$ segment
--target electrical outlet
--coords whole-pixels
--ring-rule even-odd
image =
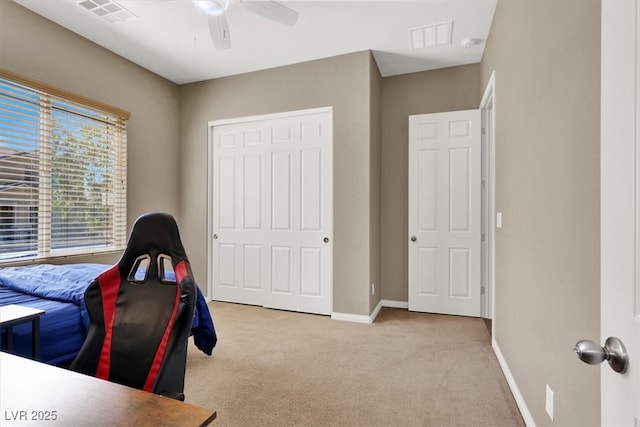
[[[554,417],[553,413],[554,411],[554,394],[552,390],[549,386],[550,385],[546,385],[546,389],[545,408],[547,413],[552,421],[553,421]]]
[[[371,292],[372,296],[375,295],[375,285],[373,282],[371,285]]]

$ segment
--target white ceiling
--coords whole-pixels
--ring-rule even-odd
[[[231,49],[216,50],[210,38],[206,16],[197,10],[191,0],[114,0],[135,16],[122,22],[110,23],[80,6],[80,0],[13,0],[19,4],[144,67],[176,83],[181,84],[221,77],[371,49],[383,77],[480,62],[487,39],[497,0],[341,1],[280,1],[300,13],[295,27],[279,24],[250,12],[234,0],[226,13],[231,35]],[[411,49],[410,29],[444,22],[453,20],[452,45]],[[469,48],[460,47],[459,41],[466,38],[476,39],[479,43]]]

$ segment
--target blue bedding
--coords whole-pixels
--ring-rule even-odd
[[[54,364],[71,359],[77,354],[86,336],[89,325],[89,319],[84,300],[84,291],[94,278],[111,266],[109,264],[79,264],[57,265],[42,264],[19,267],[10,267],[0,268],[0,305],[19,304],[43,309],[47,312],[41,317],[41,361]],[[192,331],[196,346],[210,356],[217,339],[213,322],[204,297],[198,288],[196,311]],[[30,323],[13,327],[15,349],[19,354],[30,355],[31,349],[30,342],[31,332]]]
[[[111,266],[103,264],[79,264],[59,265],[39,264],[20,267],[8,267],[0,269],[0,285],[15,291],[49,300],[71,303],[79,307],[79,311],[83,322],[88,331],[89,319],[84,300],[84,291],[91,281]],[[3,300],[0,305],[5,305]]]
[[[45,310],[45,314],[41,318],[41,360],[51,364],[59,364],[73,359],[83,344],[86,334],[85,326],[82,321],[79,305],[72,303],[50,300],[19,292],[0,286],[0,305],[17,304]],[[22,356],[31,357],[32,352],[31,343],[31,322],[13,326],[14,342],[14,351]]]

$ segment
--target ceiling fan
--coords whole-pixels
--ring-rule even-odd
[[[208,16],[209,31],[213,42],[217,49],[228,49],[230,46],[230,33],[228,23],[224,15],[230,4],[230,0],[194,0],[196,8]],[[295,25],[299,16],[298,12],[283,5],[275,1],[267,0],[237,0],[240,4],[250,11],[273,21],[291,26]]]

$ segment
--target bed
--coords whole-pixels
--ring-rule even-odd
[[[17,304],[46,310],[40,321],[41,339],[41,360],[46,363],[58,365],[65,365],[71,362],[78,352],[84,341],[89,327],[89,320],[84,301],[84,291],[91,281],[111,266],[104,264],[78,264],[58,265],[42,264],[17,267],[0,268],[0,306]],[[211,355],[217,341],[214,325],[204,297],[198,287],[196,312],[192,326],[192,335],[196,346],[206,354]],[[14,353],[28,357],[31,355],[31,323],[13,326],[14,342]],[[5,343],[4,330],[1,343]]]

